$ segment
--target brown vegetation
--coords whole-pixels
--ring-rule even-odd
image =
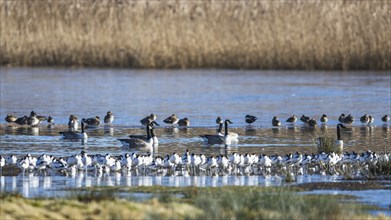
[[[81,66],[147,68],[235,68],[258,69],[357,69],[389,70],[390,66],[391,32],[388,0],[365,1],[323,0],[305,1],[301,0],[279,1],[259,1],[253,0],[231,1],[210,0],[200,1],[177,1],[80,0],[58,1],[43,0],[19,1],[0,1],[0,48],[1,65],[24,66]]]

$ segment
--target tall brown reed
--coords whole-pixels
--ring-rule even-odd
[[[332,0],[334,1],[318,0],[261,1],[255,0],[227,1],[214,0],[196,1],[172,0],[160,1],[102,0],[70,0],[66,1],[36,0],[0,1],[0,35],[0,59],[2,65],[27,66],[83,66],[149,68],[235,68],[258,69],[361,69],[390,70],[391,32],[388,0],[364,1]]]

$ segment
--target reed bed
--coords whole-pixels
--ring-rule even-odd
[[[389,0],[363,1],[333,0],[334,1],[318,0],[261,1],[255,0],[221,1],[217,0],[194,1],[170,0],[162,1],[100,0],[70,0],[66,1],[34,0],[29,1],[21,0],[10,1],[2,0],[0,4],[0,48],[1,65],[18,66],[80,66],[103,67],[148,68],[226,68],[259,69],[314,69],[331,70],[335,69],[350,70],[390,70],[391,33],[389,12],[390,8]]]

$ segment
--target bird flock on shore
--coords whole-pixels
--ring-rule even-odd
[[[49,127],[54,124],[54,118],[50,116],[46,116],[38,115],[32,110],[29,116],[18,117],[12,114],[8,114],[5,118],[5,121],[11,124],[14,124],[22,126],[38,126],[42,121],[47,121]],[[175,125],[187,127],[190,126],[190,120],[186,117],[180,119],[176,114],[172,114],[172,115],[163,120],[163,122],[169,125],[175,126]],[[83,122],[89,127],[99,126],[101,122],[99,115],[91,118],[82,118],[81,122]],[[354,123],[355,119],[351,114],[346,115],[343,113],[339,116],[338,121],[341,123],[350,125]],[[158,125],[156,122],[157,117],[156,114],[151,113],[151,114],[145,117],[140,120],[141,125],[145,126],[154,122]],[[79,125],[78,121],[79,117],[75,115],[71,114],[69,118],[68,126],[70,129],[77,130]],[[318,124],[316,119],[305,115],[302,115],[299,120],[308,125],[313,127]],[[373,124],[375,119],[372,115],[365,114],[359,118],[362,124]],[[110,111],[108,111],[103,120],[105,124],[112,124],[114,120],[114,114]],[[247,114],[245,117],[245,122],[248,124],[253,124],[258,118],[255,116]],[[289,124],[297,123],[298,118],[295,114],[285,120],[285,122]],[[273,126],[282,126],[282,121],[276,116],[274,116],[271,122]],[[323,114],[319,120],[321,124],[325,124],[328,122],[328,118],[326,114]],[[382,122],[386,123],[390,121],[390,116],[386,114],[381,118]],[[215,123],[220,124],[224,121],[218,116]]]
[[[228,156],[224,155],[210,156],[207,157],[203,154],[194,154],[187,150],[181,155],[175,152],[164,157],[158,156],[154,157],[150,154],[124,153],[126,154],[116,156],[109,154],[103,155],[99,154],[93,155],[89,155],[86,151],[66,157],[56,157],[44,154],[36,158],[30,154],[19,158],[13,155],[6,157],[0,156],[0,167],[17,168],[21,169],[23,173],[28,172],[46,173],[49,172],[60,173],[64,175],[73,175],[78,172],[85,172],[98,174],[109,173],[122,173],[125,175],[149,175],[153,176],[164,175],[175,176],[179,175],[200,176],[249,175],[277,175],[286,176],[287,174],[294,175],[367,175],[371,167],[378,167],[389,164],[391,157],[390,153],[376,153],[369,150],[360,154],[353,152],[338,155],[334,153],[327,154],[323,152],[318,154],[301,154],[297,152],[293,154],[287,154],[283,156],[277,154],[269,156],[265,154],[239,154],[235,152]]]
[[[158,156],[154,157],[150,154],[139,155],[135,153],[113,156],[109,154],[103,155],[89,155],[84,151],[78,154],[67,157],[61,157],[57,158],[44,154],[37,158],[29,154],[20,159],[13,155],[6,157],[0,156],[0,167],[17,167],[23,171],[40,172],[49,170],[68,174],[82,171],[103,173],[116,172],[136,172],[146,175],[274,175],[290,173],[298,175],[303,174],[339,174],[349,172],[354,175],[368,171],[369,167],[388,163],[390,159],[390,153],[378,154],[369,150],[364,153],[358,154],[354,152],[345,154],[332,152],[328,153],[322,152],[318,154],[303,154],[297,153],[283,156],[276,154],[271,156],[265,155],[248,154],[242,155],[235,152],[231,156],[222,155],[206,157],[204,154],[194,155],[187,150],[181,157],[175,152],[164,157]],[[129,135],[129,138],[117,139],[125,146],[131,148],[148,148],[158,144],[158,140],[154,133],[155,126],[159,126],[156,115],[152,113],[139,121],[146,129],[146,135]],[[219,127],[215,134],[199,135],[207,144],[222,144],[229,145],[238,141],[238,133],[228,131],[229,124],[233,124],[230,120],[217,117],[216,122]],[[59,132],[64,139],[87,139],[86,127],[96,127],[100,125],[100,117],[88,118],[81,118],[81,132],[77,131],[79,126],[78,116],[70,115],[68,125],[68,130]],[[37,126],[43,121],[47,121],[49,126],[54,125],[53,117],[38,116],[33,110],[29,116],[19,117],[10,114],[4,119],[9,123],[14,123],[18,125]],[[345,128],[345,125],[351,125],[355,120],[353,116],[341,114],[337,128],[337,138],[336,143],[340,153],[343,149],[343,143],[340,133],[340,128]],[[174,113],[162,121],[168,125],[190,126],[189,118],[179,119]],[[310,126],[317,126],[316,119],[303,115],[299,120]],[[373,123],[374,119],[371,115],[364,114],[359,121],[364,124]],[[109,110],[104,118],[104,123],[109,124],[113,123],[115,115]],[[245,122],[252,125],[258,118],[251,115],[245,115]],[[281,122],[275,115],[272,120],[272,126],[281,126]],[[291,124],[297,122],[297,117],[293,115],[285,121]],[[322,115],[319,122],[328,123],[327,115]],[[382,116],[382,121],[386,123],[390,120],[389,115]]]

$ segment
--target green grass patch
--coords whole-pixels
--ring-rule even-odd
[[[376,219],[381,217],[370,216],[363,211],[374,208],[356,204],[354,200],[348,203],[340,201],[352,198],[329,195],[300,195],[290,188],[272,187],[243,187],[235,186],[202,188],[196,187],[166,187],[159,186],[155,187],[95,187],[72,192],[70,197],[62,199],[26,199],[14,194],[2,195],[2,207],[0,211],[0,219],[34,218],[39,219],[120,219],[124,218],[141,219],[262,219]],[[157,196],[144,202],[138,202],[115,198],[114,192],[132,192],[151,193]],[[176,197],[177,193],[185,197]]]

